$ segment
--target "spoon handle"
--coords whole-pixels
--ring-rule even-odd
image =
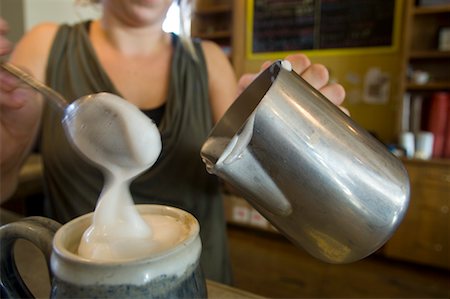
[[[39,92],[46,97],[52,100],[57,106],[63,110],[68,106],[68,102],[62,95],[46,85],[36,79],[31,75],[25,72],[16,66],[8,62],[4,62],[0,64],[3,69],[16,77],[25,83]]]

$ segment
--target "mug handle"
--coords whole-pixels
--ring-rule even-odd
[[[1,298],[35,298],[22,279],[16,265],[14,258],[14,245],[17,239],[24,239],[29,241],[35,245],[41,250],[45,257],[50,275],[51,275],[50,266],[50,258],[52,251],[52,242],[54,235],[61,225],[60,223],[48,218],[37,216],[32,216],[5,225],[0,228],[0,259],[1,263],[0,268],[1,279],[0,288]]]

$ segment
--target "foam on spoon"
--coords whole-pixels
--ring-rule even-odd
[[[96,207],[92,224],[85,232],[80,242],[78,254],[85,258],[95,260],[122,260],[139,258],[155,252],[161,251],[175,243],[179,237],[180,226],[175,218],[159,215],[148,216],[144,219],[138,212],[129,191],[129,184],[132,179],[155,163],[161,151],[161,137],[155,124],[134,105],[115,95],[107,93],[100,93],[85,97],[72,107],[69,106],[71,113],[63,120],[66,130],[73,144],[86,158],[96,164],[103,171],[105,178],[105,183]]]

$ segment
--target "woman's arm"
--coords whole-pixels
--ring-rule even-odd
[[[0,202],[7,200],[14,192],[17,186],[20,170],[35,141],[39,127],[43,104],[42,99],[36,92],[5,71],[0,68]],[[10,62],[24,69],[38,79],[44,82],[46,65],[49,51],[57,26],[48,24],[38,26],[25,35],[12,51],[12,45],[6,38],[8,24],[0,19],[0,58],[11,53]]]
[[[220,119],[238,95],[237,81],[231,65],[228,59],[218,45],[212,42],[205,41],[202,44],[206,59],[208,74],[209,93],[210,103],[213,115],[214,124]]]

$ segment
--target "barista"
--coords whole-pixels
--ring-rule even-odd
[[[39,25],[29,31],[14,48],[6,39],[7,24],[0,19],[0,57],[11,53],[10,62],[24,69],[69,99],[74,100],[84,95],[105,91],[117,94],[134,104],[155,121],[161,133],[163,147],[160,157],[153,167],[135,179],[131,186],[131,192],[135,203],[154,203],[175,206],[190,212],[199,220],[203,247],[201,262],[207,279],[230,283],[231,275],[225,230],[224,212],[217,178],[207,173],[199,155],[201,146],[215,122],[219,120],[236,97],[254,78],[254,74],[245,75],[237,82],[229,61],[217,45],[209,41],[191,40],[188,36],[165,33],[161,26],[172,0],[137,1],[102,0],[103,13],[100,19],[81,22],[72,26],[47,23]],[[83,214],[92,212],[103,186],[103,178],[100,171],[78,156],[66,139],[61,124],[61,113],[35,92],[4,71],[0,71],[0,156],[1,200],[6,200],[14,193],[21,167],[33,147],[38,147],[43,158],[46,202],[45,207],[46,215],[63,223]],[[324,66],[311,63],[305,55],[298,54],[287,57],[296,71],[338,106],[344,100],[344,91],[341,85],[328,83],[328,72]]]

